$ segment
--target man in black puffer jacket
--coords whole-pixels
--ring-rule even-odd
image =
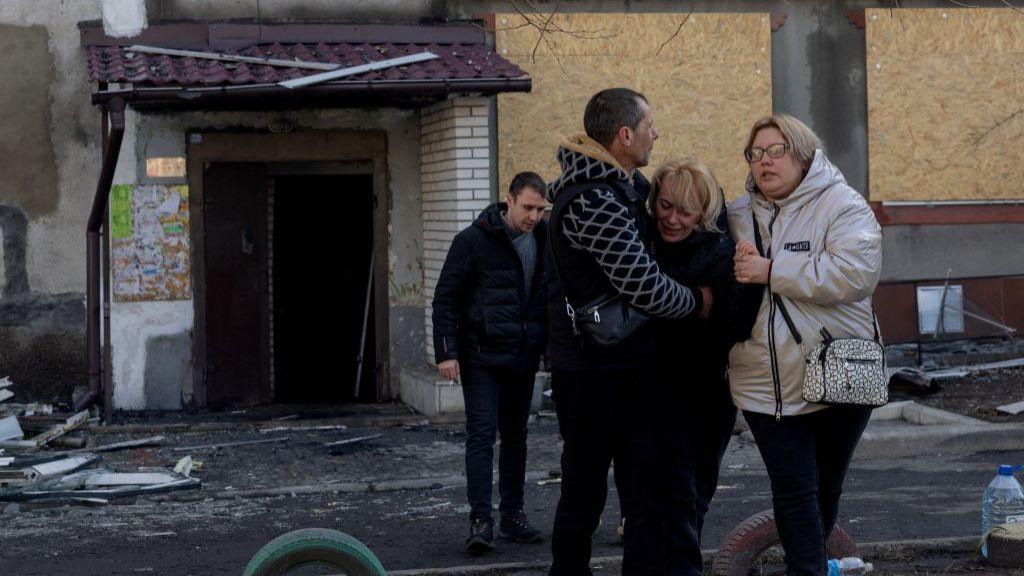
[[[546,287],[543,280],[547,225],[541,217],[547,205],[543,195],[546,183],[535,173],[525,172],[515,175],[504,203],[493,204],[483,211],[476,221],[454,238],[435,290],[432,319],[435,356],[441,376],[453,380],[461,379],[466,411],[466,457],[467,491],[470,507],[470,533],[466,545],[469,552],[480,553],[493,549],[492,490],[492,466],[496,431],[502,437],[499,461],[500,534],[518,542],[541,542],[541,532],[533,527],[523,511],[526,455],[527,421],[539,359],[547,340]]]

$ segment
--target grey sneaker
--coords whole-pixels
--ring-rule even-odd
[[[493,521],[489,519],[471,519],[470,534],[466,541],[466,551],[475,554],[483,554],[494,550],[493,525]]]
[[[544,541],[540,530],[533,526],[524,512],[520,510],[516,510],[502,516],[499,527],[499,535],[503,537],[519,543],[536,543]]]

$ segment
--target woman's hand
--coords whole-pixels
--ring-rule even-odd
[[[734,259],[735,264],[734,271],[737,282],[745,284],[765,284],[769,282],[771,267],[771,260],[760,256],[754,246],[748,240],[742,240],[738,243]]]

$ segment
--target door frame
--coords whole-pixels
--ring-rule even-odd
[[[198,131],[188,133],[186,155],[191,220],[194,320],[193,351],[193,406],[202,408],[207,406],[207,334],[205,236],[203,178],[204,167],[209,163],[229,162],[277,163],[282,162],[346,162],[371,163],[373,168],[374,289],[376,401],[381,402],[391,400],[389,348],[389,320],[387,280],[388,263],[387,240],[389,198],[387,191],[386,133],[381,130],[355,131],[307,131],[278,134],[249,132],[212,132]],[[267,349],[261,368],[269,373],[270,355]],[[262,346],[269,346],[269,335],[265,333],[261,336]],[[266,329],[261,320],[261,332]]]

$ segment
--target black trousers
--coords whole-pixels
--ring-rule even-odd
[[[513,370],[466,365],[460,367],[466,415],[466,460],[467,490],[471,519],[492,519],[493,456],[496,439],[500,434],[499,475],[499,510],[502,515],[523,508],[525,475],[527,452],[527,425],[534,384],[535,371],[521,372]]]
[[[650,501],[639,497],[637,487],[642,486],[641,479],[657,473],[660,445],[649,441],[657,431],[650,416],[652,376],[647,371],[630,371],[580,372],[555,371],[552,375],[553,394],[563,441],[561,494],[556,512],[552,537],[553,562],[549,574],[553,576],[589,576],[593,534],[597,529],[606,501],[608,489],[607,480],[610,464],[614,461],[620,504],[628,520],[624,540],[623,574],[659,574],[658,567],[649,563],[654,554],[650,548],[659,544],[650,533]]]
[[[775,519],[783,546],[789,576],[822,576],[827,573],[826,538],[835,526],[843,483],[854,451],[870,417],[870,407],[828,407],[812,414],[784,417],[777,421],[773,415],[743,411],[766,466],[771,482]]]
[[[663,370],[654,390],[651,405],[646,411],[650,418],[643,428],[653,452],[660,455],[649,467],[650,471],[636,478],[638,501],[634,517],[626,517],[626,533],[638,526],[655,543],[648,546],[646,565],[648,572],[673,576],[697,576],[703,572],[700,538],[704,521],[717,487],[721,461],[732,434],[737,412],[728,393],[727,382],[713,376],[699,377],[690,376],[675,367],[671,370]]]

